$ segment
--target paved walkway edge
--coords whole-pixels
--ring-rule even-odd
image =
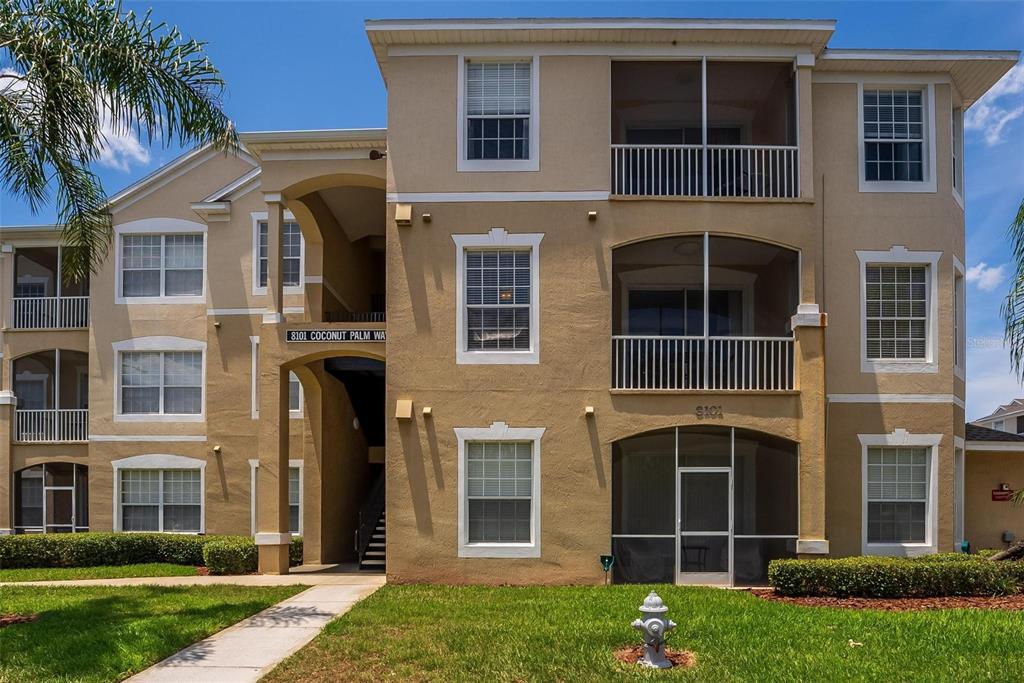
[[[376,591],[384,582],[383,577],[365,577],[361,583],[333,583],[314,586],[184,649],[127,680],[131,683],[254,683],[282,661],[311,641],[329,622],[348,611],[356,603]]]

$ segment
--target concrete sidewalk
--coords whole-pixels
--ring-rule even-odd
[[[129,679],[133,683],[231,683],[256,682],[280,662],[313,639],[327,623],[350,609],[355,603],[376,591],[385,581],[384,576],[344,574],[305,574],[301,572],[279,577],[262,576],[244,577],[172,577],[188,579],[216,579],[225,578],[241,579],[264,579],[260,582],[247,581],[242,585],[277,585],[303,583],[311,578],[326,579],[313,587],[188,647]],[[165,583],[158,585],[195,585],[199,584]],[[140,586],[143,579],[126,579],[117,581],[137,581]],[[274,583],[266,579],[282,579]],[[111,580],[103,585],[114,585]],[[335,581],[325,581],[331,576]]]
[[[264,586],[293,585],[319,586],[324,585],[373,586],[378,587],[385,582],[384,574],[360,573],[346,565],[305,565],[293,568],[288,575],[254,575],[146,577],[101,579],[54,580],[46,581],[11,582],[0,582],[0,586],[135,586],[141,585],[162,586],[229,585]]]

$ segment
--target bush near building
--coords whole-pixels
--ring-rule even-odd
[[[980,557],[962,554],[947,553],[916,558],[855,557],[836,559],[802,560],[777,560],[770,563],[768,575],[770,585],[784,596],[799,596],[890,598],[955,596],[983,596],[1011,594],[1024,590],[1024,562],[992,562]]]
[[[71,534],[16,535],[0,537],[0,568],[26,568],[113,566],[152,563],[166,563],[197,566],[207,564],[206,546],[215,546],[212,556],[216,558],[219,569],[242,568],[238,573],[256,572],[256,549],[253,539],[247,536],[218,536],[146,533],[113,533],[90,532]],[[302,538],[293,538],[290,554],[292,566],[302,563]]]

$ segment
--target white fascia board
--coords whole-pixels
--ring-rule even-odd
[[[839,60],[912,61],[988,61],[1020,60],[1020,52],[1015,50],[999,51],[975,50],[950,50],[888,49],[884,50],[866,49],[835,49],[827,48],[821,56],[822,60]]]
[[[222,187],[203,199],[200,203],[220,202],[237,198],[232,194],[237,190],[247,183],[260,176],[262,168],[258,166]]]
[[[629,29],[771,30],[798,30],[835,31],[836,20],[796,19],[724,19],[702,18],[595,18],[527,18],[461,19],[371,19],[364,22],[365,30],[369,33],[376,31],[457,30],[550,30]]]

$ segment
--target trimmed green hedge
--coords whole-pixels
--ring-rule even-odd
[[[910,559],[902,558],[860,557],[811,560],[784,559],[769,562],[768,581],[780,594],[790,596],[865,597],[874,598],[929,597],[963,595],[976,596],[1013,594],[1024,589],[1024,562],[994,562],[964,554],[947,553]]]
[[[258,561],[258,551],[252,539],[247,537],[222,537],[204,545],[203,550],[204,564],[213,575],[225,575],[253,573],[257,571]],[[296,537],[292,540],[289,550],[289,562],[292,567],[302,563],[303,544],[301,538]]]
[[[232,543],[238,545],[250,545],[255,550],[253,539],[247,536],[218,536],[148,533],[115,533],[90,532],[71,534],[44,534],[0,536],[0,568],[35,568],[109,566],[160,562],[195,566],[204,565],[204,547],[212,543]],[[292,565],[302,564],[302,539],[294,538],[289,551]]]

